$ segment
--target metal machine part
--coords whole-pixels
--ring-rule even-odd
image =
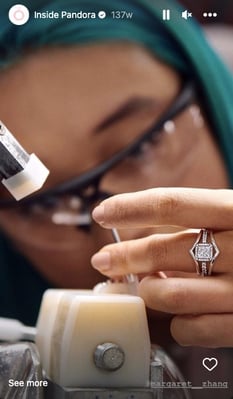
[[[29,155],[2,122],[0,120],[0,175],[2,178],[2,183],[15,198],[17,201],[41,188],[47,178],[49,171],[36,155],[34,154]]]
[[[25,342],[21,343],[18,342],[13,344],[1,344],[0,349],[0,399],[10,399],[14,397],[25,399],[125,399],[191,399],[186,388],[177,390],[176,389],[166,390],[163,389],[163,382],[169,381],[175,383],[183,379],[174,363],[161,348],[157,347],[152,348],[150,367],[150,377],[147,387],[141,388],[130,387],[124,388],[78,388],[69,388],[60,386],[46,377],[42,372],[41,363],[36,346],[32,343]],[[123,352],[117,346],[111,343],[106,343],[98,346],[97,350],[102,358],[105,353],[112,350],[118,355]],[[102,371],[106,373],[106,387],[108,379],[108,374],[118,370],[116,369],[106,368]],[[111,355],[107,361],[107,365],[111,364]],[[116,358],[113,357],[112,362],[116,365]],[[15,381],[20,383],[20,385],[14,385]],[[121,361],[117,361],[118,365],[122,360],[120,355]]]
[[[43,380],[41,365],[38,352],[35,344],[26,342],[19,342],[12,344],[5,343],[0,345],[0,399],[11,399],[15,398],[20,399],[44,399],[44,388],[40,385]]]
[[[123,388],[68,388],[60,386],[48,379],[48,385],[44,391],[44,399],[190,399],[191,397],[187,388],[179,389],[173,388],[168,390],[163,388],[163,383],[169,382],[176,383],[184,380],[175,364],[165,352],[160,348],[155,345],[152,349],[150,368],[150,379],[148,387],[140,388],[132,388],[134,387]],[[107,375],[106,377],[106,385],[107,383]]]
[[[122,367],[124,363],[125,357],[124,351],[119,347],[119,345],[112,343],[104,343],[97,346],[94,353],[94,362],[97,368],[104,369],[104,370],[113,371],[117,370]]]
[[[163,399],[163,391],[162,387],[157,387],[158,385],[162,385],[163,377],[163,372],[164,372],[162,363],[159,360],[151,362],[151,377],[150,386],[143,388],[124,388],[120,389],[114,388],[105,389],[95,388],[90,389],[86,388],[65,388],[58,385],[49,380],[48,381],[48,386],[45,391],[45,399],[50,399],[54,398],[59,399]],[[106,379],[107,382],[107,376]]]
[[[6,179],[10,177],[23,170],[28,162],[30,157],[29,155],[10,132],[2,122],[0,122],[0,157],[1,161],[0,166],[0,173],[2,177]]]
[[[151,351],[150,371],[148,385],[149,386],[141,388],[129,387],[120,388],[116,387],[106,388],[95,387],[89,388],[69,388],[60,386],[46,377],[45,372],[43,375],[39,354],[36,347],[33,343],[23,342],[24,343],[4,344],[0,345],[0,399],[11,399],[16,398],[29,399],[191,399],[187,388],[179,389],[164,389],[162,385],[168,381],[175,384],[184,380],[175,364],[161,348],[154,346]],[[106,386],[107,386],[109,373],[118,372],[117,370],[103,370],[106,376]],[[107,345],[103,345],[102,352],[106,352]],[[112,349],[112,344],[108,342],[108,348]]]

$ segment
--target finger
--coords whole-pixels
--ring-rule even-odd
[[[233,297],[232,293],[233,285],[233,277],[228,275],[224,277],[218,277],[190,278],[173,278],[159,279],[158,277],[152,276],[147,277],[142,280],[139,285],[139,294],[144,300],[147,306],[155,310],[173,314],[194,314],[217,313],[224,313],[233,312]]]
[[[186,188],[156,188],[134,193],[116,195],[102,202],[93,212],[93,218],[104,227],[109,228],[113,227],[118,228],[129,228],[153,226],[158,225],[181,226],[189,228],[198,228],[202,227],[220,230],[231,229],[233,225],[233,190],[227,190],[200,189]]]
[[[214,348],[219,347],[233,347],[233,313],[229,314],[210,314],[195,316],[178,316],[174,317],[171,323],[171,332],[173,337],[180,345],[185,346],[198,346]]]
[[[131,273],[139,274],[142,273],[152,273],[160,271],[179,271],[192,273],[196,271],[196,265],[189,251],[193,246],[197,238],[198,234],[192,230],[170,234],[157,234],[149,236],[145,238],[112,244],[106,246],[98,253],[93,256],[91,261],[94,268],[107,275],[112,277],[116,275],[123,275]],[[233,231],[216,232],[214,235],[216,244],[220,251],[220,253],[215,261],[213,271],[216,273],[233,272],[233,262],[228,260],[233,258],[232,253]]]

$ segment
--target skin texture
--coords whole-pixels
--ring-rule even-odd
[[[169,67],[162,64],[144,49],[136,45],[120,43],[111,45],[103,44],[77,48],[62,48],[44,49],[28,55],[0,74],[0,111],[2,120],[29,153],[34,152],[44,162],[51,172],[46,184],[42,191],[86,171],[108,158],[136,138],[157,119],[179,92],[181,83],[177,74]],[[214,142],[206,120],[192,106],[176,118],[174,132],[162,132],[156,144],[144,146],[142,153],[126,161],[103,180],[102,188],[116,194],[152,188],[157,186],[227,188],[228,184],[223,162]],[[35,268],[54,285],[70,288],[91,288],[104,277],[90,266],[90,257],[104,245],[112,241],[111,233],[94,223],[89,234],[72,227],[58,226],[35,215],[25,215],[16,210],[0,210],[0,227],[7,233],[17,247],[32,263]],[[162,228],[156,225],[148,226],[146,221],[147,207],[135,204],[132,208],[133,214],[127,229],[122,230],[121,235],[122,240],[130,240],[140,238],[159,231],[172,231],[166,224]],[[131,98],[138,104],[131,111],[109,124],[109,116],[124,105]],[[142,284],[142,294],[145,298],[150,289],[145,280]],[[115,219],[114,206],[109,216],[121,224],[122,218]],[[0,196],[5,197],[5,190],[1,187]],[[148,299],[148,305],[156,309],[153,299],[151,304]],[[173,331],[180,327],[173,322]],[[138,223],[138,218],[146,223]],[[121,206],[125,207],[125,198]],[[126,261],[123,266],[129,267]]]

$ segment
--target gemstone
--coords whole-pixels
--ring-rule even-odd
[[[211,261],[213,258],[213,245],[211,244],[205,243],[207,244],[202,243],[201,244],[197,244],[195,247],[195,259],[198,261]]]

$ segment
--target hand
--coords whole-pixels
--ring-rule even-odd
[[[233,191],[226,190],[193,189],[187,188],[157,188],[134,193],[117,195],[102,202],[93,212],[93,218],[103,227],[120,229],[129,228],[159,226],[177,226],[184,229],[179,232],[168,234],[156,234],[140,239],[107,245],[98,253],[93,256],[92,263],[100,272],[110,277],[133,273],[146,276],[140,282],[139,291],[147,306],[153,309],[174,314],[171,326],[172,336],[182,345],[195,345],[207,347],[233,346]],[[212,230],[220,253],[214,263],[212,275],[203,277],[197,275],[194,261],[189,252],[197,238],[197,233],[201,227]],[[158,275],[160,271],[166,272],[169,277],[160,279]]]

